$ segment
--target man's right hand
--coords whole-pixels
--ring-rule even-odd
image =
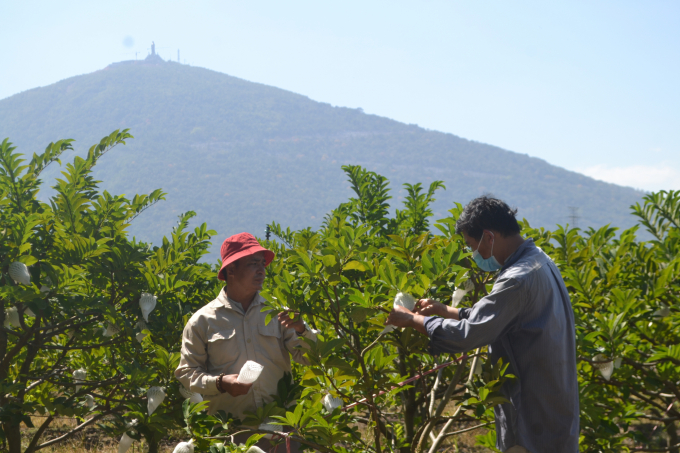
[[[226,375],[222,377],[222,388],[229,394],[234,397],[244,395],[248,393],[251,388],[253,384],[252,383],[248,384],[239,383],[237,380],[239,374],[233,374],[231,375]]]
[[[452,307],[449,307],[432,299],[420,299],[416,305],[414,312],[426,316],[438,316],[450,319],[458,319],[458,310]]]

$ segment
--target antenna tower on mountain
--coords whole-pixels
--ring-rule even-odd
[[[573,206],[569,206],[568,208],[570,212],[569,216],[568,217],[570,226],[572,226],[572,228],[578,228],[578,221],[581,217],[578,215],[579,207]]]

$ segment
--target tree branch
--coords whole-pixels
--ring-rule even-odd
[[[653,452],[668,452],[674,449],[680,448],[680,443],[674,445],[672,445],[665,448],[657,448],[637,447],[632,448],[631,451]]]
[[[86,421],[67,433],[59,437],[50,440],[39,445],[35,449],[36,451],[50,446],[72,437],[75,434],[90,425],[106,416],[124,409],[123,407],[118,407],[99,414]]]
[[[467,432],[483,427],[487,426],[494,423],[495,422],[489,422],[485,423],[470,427],[456,431],[450,433],[446,433],[443,437],[444,438],[449,437]]]

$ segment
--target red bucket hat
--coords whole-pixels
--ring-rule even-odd
[[[264,252],[265,258],[265,266],[269,265],[275,256],[274,252],[262,247],[257,240],[252,234],[244,232],[239,234],[234,235],[226,239],[221,246],[221,251],[222,265],[218,275],[218,280],[226,280],[223,271],[229,264],[241,258],[260,252]]]

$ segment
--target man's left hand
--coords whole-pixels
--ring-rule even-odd
[[[427,334],[427,331],[424,326],[424,316],[413,312],[404,307],[396,306],[390,313],[386,322],[386,324],[390,324],[399,327],[412,327],[423,334]]]
[[[294,319],[290,319],[289,312],[281,312],[277,314],[279,323],[286,328],[291,328],[295,330],[298,334],[302,334],[307,329],[299,313],[294,313]]]

